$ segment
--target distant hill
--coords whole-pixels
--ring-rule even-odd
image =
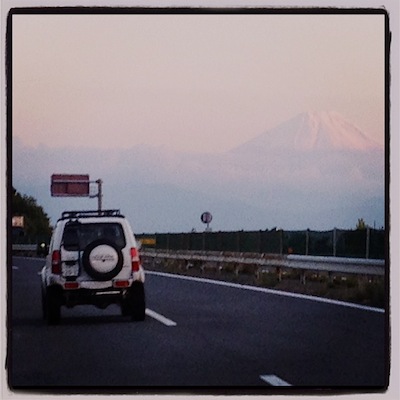
[[[384,226],[385,164],[383,147],[371,140],[359,129],[338,114],[330,113],[304,113],[293,118],[226,153],[212,154],[182,153],[162,147],[140,146],[114,150],[70,148],[53,149],[43,146],[28,148],[16,140],[13,147],[13,183],[18,190],[35,195],[54,221],[65,208],[96,207],[95,199],[59,199],[50,197],[50,176],[54,173],[88,173],[92,179],[103,178],[104,206],[108,208],[120,208],[129,218],[137,231],[147,232],[200,230],[204,228],[200,220],[201,213],[209,210],[213,215],[212,228],[216,230],[264,229],[276,226],[285,229],[311,229],[354,228],[359,218],[363,218],[369,225]]]

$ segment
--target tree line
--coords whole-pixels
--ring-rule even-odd
[[[13,239],[17,237],[46,238],[50,238],[52,232],[52,228],[50,224],[50,219],[41,206],[37,204],[37,200],[31,196],[21,194],[13,187],[12,192],[11,212],[13,217],[22,215],[24,223],[23,227],[13,227]]]

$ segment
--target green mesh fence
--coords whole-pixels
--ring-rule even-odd
[[[329,231],[312,231],[308,230],[300,231],[267,230],[251,231],[232,231],[175,233],[137,234],[137,239],[154,239],[149,247],[168,250],[188,250],[209,251],[242,252],[280,254],[290,254],[324,256],[352,257],[381,259],[385,258],[386,246],[386,234],[384,230],[365,229],[353,230],[342,230],[337,229]]]

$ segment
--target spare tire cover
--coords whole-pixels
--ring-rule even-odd
[[[92,242],[86,247],[83,253],[82,259],[85,270],[92,278],[103,281],[112,279],[114,277],[121,271],[123,264],[123,258],[121,250],[117,247],[115,243],[106,239],[100,239]]]

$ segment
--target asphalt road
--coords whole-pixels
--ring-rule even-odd
[[[270,389],[274,386],[304,388],[316,387],[342,390],[346,388],[378,388],[386,386],[387,370],[387,329],[383,310],[365,309],[260,291],[148,272],[146,279],[147,315],[145,322],[131,322],[129,318],[121,316],[119,306],[111,306],[104,310],[89,306],[80,306],[70,309],[62,308],[61,325],[48,327],[42,319],[39,272],[44,260],[15,257],[11,271],[11,306],[8,348],[8,379],[14,389],[28,388],[133,388],[181,388],[185,387],[206,388],[247,388]]]

